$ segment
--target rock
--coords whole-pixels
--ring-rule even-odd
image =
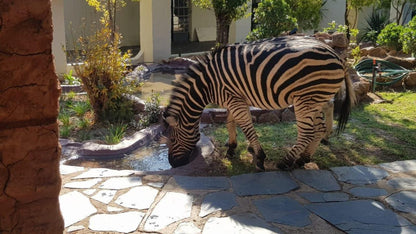
[[[384,48],[380,47],[374,47],[376,48],[372,48],[368,50],[368,56],[380,58],[384,58],[387,57],[387,52]]]
[[[385,58],[385,60],[398,65],[406,69],[411,70],[416,67],[416,59],[414,58],[405,58],[399,57],[389,56]]]
[[[279,110],[274,110],[270,111],[260,115],[257,120],[257,122],[262,123],[277,123],[281,121],[281,111]]]
[[[331,35],[327,33],[323,32],[317,32],[319,33],[315,33],[314,36],[315,38],[320,39],[322,38],[323,40],[327,39],[331,39]]]
[[[363,78],[360,77],[359,81],[353,83],[353,87],[355,94],[357,102],[358,102],[364,99],[369,91],[370,91],[371,84],[370,83],[367,79]]]
[[[288,108],[284,110],[283,110],[281,118],[282,123],[283,122],[291,122],[296,121],[296,117],[294,112],[293,109],[294,108]]]
[[[332,41],[333,47],[347,48],[349,44],[348,40],[345,34],[343,33],[334,33],[332,36]]]

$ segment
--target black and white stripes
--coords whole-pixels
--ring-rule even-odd
[[[333,50],[326,45],[314,39],[301,37],[284,37],[267,40],[226,46],[202,58],[178,81],[172,95],[170,103],[165,112],[165,119],[170,127],[169,159],[172,166],[180,166],[189,162],[189,155],[199,138],[199,119],[205,106],[210,103],[215,103],[229,110],[227,126],[230,135],[228,155],[233,155],[236,144],[235,130],[236,124],[240,126],[250,143],[250,147],[253,151],[255,164],[260,169],[264,169],[263,164],[265,156],[255,133],[249,110],[249,105],[265,109],[279,109],[294,105],[297,120],[298,134],[297,142],[279,166],[283,169],[290,169],[300,166],[309,161],[317,146],[322,138],[326,128],[322,107],[337,93],[344,81],[347,88],[347,97],[344,102],[344,106],[340,124],[344,128],[353,98],[350,80],[345,77],[345,69],[342,61]]]

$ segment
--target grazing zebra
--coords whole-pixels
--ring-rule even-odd
[[[229,132],[228,150],[227,154],[232,155],[237,144],[236,139],[236,126],[239,125],[249,142],[249,149],[253,155],[253,162],[259,170],[264,170],[265,153],[261,147],[252,122],[249,106],[253,106],[265,109],[281,109],[293,104],[296,116],[298,136],[296,143],[281,162],[277,165],[280,169],[289,170],[302,166],[309,161],[326,131],[323,107],[338,91],[344,82],[346,87],[346,97],[343,102],[339,122],[338,129],[344,129],[347,121],[351,106],[354,101],[350,78],[347,78],[343,62],[333,50],[323,43],[312,38],[289,36],[273,39],[225,46],[199,59],[197,63],[191,66],[185,75],[177,80],[169,104],[164,113],[164,119],[169,150],[169,162],[174,168],[189,163],[191,153],[200,137],[199,124],[204,107],[208,104],[213,103],[228,109],[229,113],[226,126]]]

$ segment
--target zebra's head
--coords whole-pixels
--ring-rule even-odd
[[[192,152],[195,148],[196,144],[199,140],[200,136],[199,129],[194,127],[188,127],[182,123],[177,117],[173,116],[164,116],[163,120],[165,129],[163,134],[169,149],[168,154],[169,163],[173,168],[185,165],[192,161],[194,157],[192,157]]]

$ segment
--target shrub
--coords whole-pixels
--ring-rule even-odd
[[[380,45],[385,46],[391,49],[398,50],[396,51],[401,50],[402,46],[402,44],[399,40],[404,28],[400,25],[398,25],[395,23],[390,23],[383,29],[381,31],[377,38],[377,43]]]
[[[400,38],[400,41],[403,45],[403,51],[406,53],[410,54],[414,54],[416,51],[416,16],[412,18],[412,19],[406,26],[404,29]]]
[[[85,115],[85,113],[89,111],[91,107],[91,104],[90,106],[89,102],[79,101],[74,103],[70,105],[69,106],[70,110],[74,112],[78,117],[81,117]]]
[[[114,23],[109,14],[116,9],[108,9],[105,7],[112,7],[112,4],[101,3],[98,1],[87,1],[90,5],[95,7],[102,15],[98,29],[96,32],[89,36],[79,38],[78,43],[79,48],[76,48],[76,51],[80,51],[77,62],[84,62],[74,64],[74,68],[78,76],[82,82],[83,88],[87,93],[91,105],[94,111],[95,120],[99,122],[105,121],[106,117],[116,115],[120,108],[119,104],[124,105],[124,101],[123,94],[131,92],[132,88],[126,80],[125,75],[128,70],[126,62],[131,54],[122,52],[119,48],[121,39],[121,35],[116,31]]]
[[[283,0],[262,0],[254,11],[254,21],[256,25],[252,32],[251,31],[247,37],[247,40],[252,41],[259,39],[274,37],[279,36],[282,32],[294,29],[297,25],[297,20],[290,15],[290,6]]]
[[[362,30],[362,35],[360,39],[360,40],[365,41],[369,41],[373,43],[374,44],[376,44],[377,38],[380,33],[382,30],[389,22],[388,16],[384,14],[379,13],[375,11],[372,11],[372,13],[370,17],[366,19],[367,25],[367,27]]]
[[[124,136],[126,131],[126,128],[127,126],[123,124],[114,124],[116,125],[111,124],[108,131],[108,134],[104,136],[104,139],[107,144],[116,144],[120,142]]]

